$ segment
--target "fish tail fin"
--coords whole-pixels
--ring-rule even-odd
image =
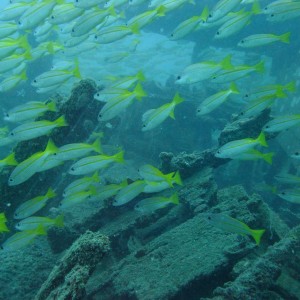
[[[263,230],[251,230],[251,234],[255,241],[257,245],[259,245],[261,240],[261,238],[265,231],[265,229],[261,229]]]
[[[273,152],[269,152],[271,153],[266,153],[262,155],[262,157],[264,160],[265,161],[269,164],[271,165],[272,164],[273,156],[276,154]]]
[[[171,202],[177,205],[178,203],[179,205],[179,198],[177,193],[175,193],[169,198],[170,202]]]
[[[22,35],[18,40],[18,45],[19,43],[20,47],[26,50],[30,50],[31,48],[27,38],[27,33],[26,35]]]
[[[56,104],[54,101],[52,101],[48,103],[47,106],[49,111],[56,112],[57,111]]]
[[[176,172],[175,173],[175,174],[173,178],[173,181],[177,184],[182,186],[183,185],[179,171],[178,171]]]
[[[64,215],[59,215],[55,218],[54,222],[55,226],[60,227],[64,227]]]
[[[114,5],[110,6],[107,10],[109,14],[110,15],[116,17],[117,16],[114,6],[112,6]]]
[[[282,87],[281,87],[277,89],[275,95],[275,97],[280,98],[286,98],[287,96],[284,92]]]
[[[157,17],[158,16],[160,17],[165,16],[165,14],[166,8],[162,5],[160,5],[160,6],[156,8],[157,13]]]
[[[279,36],[281,42],[286,43],[290,43],[290,38],[291,32],[288,32]]]
[[[51,55],[55,54],[53,42],[49,42],[46,48],[49,54],[53,54]]]
[[[284,86],[284,89],[290,92],[295,92],[296,90],[296,83],[297,82],[293,81],[291,82],[290,82]]]
[[[93,182],[97,182],[96,183],[100,182],[100,179],[98,171],[96,171],[92,176],[92,177]]]
[[[142,71],[140,71],[136,74],[136,78],[140,81],[145,81],[146,79]]]
[[[134,23],[131,27],[130,25],[130,28],[132,32],[132,33],[136,34],[140,34],[139,26],[138,23]]]
[[[118,153],[114,155],[114,160],[115,162],[124,163],[124,151],[122,151],[118,152]]]
[[[231,55],[227,55],[221,62],[220,64],[222,68],[222,69],[227,70],[229,70],[233,68],[233,64],[232,66],[231,61],[232,56]]]
[[[81,75],[79,67],[79,62],[77,58],[75,61],[75,66],[73,71],[73,75],[77,78],[81,79],[82,78]]]
[[[38,235],[46,235],[47,233],[45,228],[41,223],[34,231],[35,234]]]
[[[5,158],[5,161],[6,165],[10,166],[14,166],[18,165],[18,163],[15,159],[15,154],[14,152],[10,154]]]
[[[137,99],[139,100],[143,99],[141,98],[147,96],[147,94],[143,89],[141,84],[139,83],[138,82],[134,90],[135,91],[133,91],[136,96]]]
[[[207,19],[209,15],[209,11],[208,6],[205,6],[200,16],[200,19],[205,22]]]
[[[10,231],[6,224],[2,221],[0,224],[0,232],[9,232]]]
[[[233,81],[230,85],[230,89],[232,93],[237,94],[239,94],[240,93],[235,83]]]
[[[24,81],[28,79],[27,74],[25,69],[20,75],[21,80],[25,80]]]
[[[258,0],[255,0],[253,3],[251,10],[251,12],[255,15],[260,14],[261,12],[261,8]]]
[[[97,195],[97,190],[95,186],[91,185],[89,188],[89,191],[92,193],[90,194],[94,196]]]
[[[56,195],[57,195],[51,187],[50,187],[47,192],[45,196],[49,199],[56,197]]]
[[[93,150],[98,153],[103,153],[101,144],[100,139],[101,138],[97,138],[92,145],[91,144]]]
[[[55,120],[54,122],[56,123],[57,127],[69,126],[68,125],[68,124],[65,119],[65,117],[63,114],[62,116]]]
[[[260,73],[264,73],[265,69],[264,61],[259,62],[257,65],[254,66],[254,67],[256,71],[256,72]]]
[[[47,144],[45,152],[49,153],[47,154],[52,154],[58,152],[59,150],[54,143],[52,139],[49,139],[49,140]]]
[[[172,102],[176,105],[177,105],[183,102],[185,100],[178,94],[180,93],[176,93],[174,97]]]
[[[256,140],[260,145],[264,147],[268,147],[268,145],[266,141],[264,132],[261,132],[257,139]]]

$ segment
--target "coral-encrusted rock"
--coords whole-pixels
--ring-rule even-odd
[[[82,299],[85,294],[85,284],[93,271],[97,263],[99,263],[103,257],[108,251],[110,249],[108,237],[99,233],[95,233],[88,231],[74,243],[61,260],[54,268],[46,281],[42,286],[35,298],[36,300],[57,299],[63,300],[64,299]]]

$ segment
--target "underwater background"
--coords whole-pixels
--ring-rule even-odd
[[[76,0],[12,1],[0,2],[0,106],[3,116],[0,120],[0,299],[121,299],[300,299],[300,129],[300,35],[300,1],[212,0],[201,1],[193,0]]]

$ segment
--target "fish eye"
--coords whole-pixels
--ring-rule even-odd
[[[201,110],[202,109],[197,109],[197,112],[200,112]]]
[[[217,153],[220,154],[220,151],[218,149]]]
[[[54,19],[54,16],[52,14],[51,19]]]
[[[72,166],[71,171],[75,171],[75,170]]]
[[[6,113],[6,117],[9,117],[9,115],[10,114]]]
[[[175,36],[173,35],[175,34],[171,33],[171,37]]]
[[[297,152],[293,153],[297,156],[299,155],[299,152]]]
[[[208,216],[208,220],[211,220],[212,219],[211,216]]]
[[[218,31],[217,30],[216,35],[220,35],[220,32]]]
[[[94,39],[97,39],[99,37],[96,35],[95,34]]]
[[[208,18],[212,18],[212,14],[209,14]]]
[[[242,45],[244,42],[244,40],[241,40]]]
[[[72,32],[75,32],[74,28],[72,28]]]
[[[271,14],[270,17],[274,17],[274,14]]]
[[[239,113],[242,115],[244,115],[244,112]]]
[[[250,96],[247,94],[246,93],[244,97],[247,98]]]
[[[181,78],[181,76],[179,76],[178,75],[177,80],[180,80]]]
[[[20,21],[18,21],[18,24],[21,25],[23,23]]]
[[[282,196],[283,195],[287,194],[285,192],[281,192]]]
[[[32,81],[35,83],[38,81],[35,79]]]
[[[14,133],[12,132],[9,134],[12,136],[14,136]]]
[[[3,246],[0,246],[0,249],[3,250],[4,249]]]
[[[267,125],[265,128],[269,128],[270,126]]]
[[[100,114],[99,113],[98,118],[102,118],[102,114]]]
[[[143,124],[143,128],[147,127],[145,126],[147,125]]]

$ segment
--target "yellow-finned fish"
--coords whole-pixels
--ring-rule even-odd
[[[98,25],[104,21],[107,16],[112,15],[116,15],[115,11],[113,6],[105,10],[104,8],[104,10],[97,7],[87,12],[77,19],[73,28],[72,29],[71,36],[74,37],[78,37],[83,36],[87,34]]]
[[[194,64],[190,65],[184,69],[182,73],[176,78],[175,84],[190,84],[198,82],[209,79],[210,78],[215,74],[221,70],[228,70],[233,69],[233,67],[231,63],[231,55],[227,55],[221,62],[207,61],[201,62]]]
[[[118,192],[118,191],[122,189],[126,186],[128,185],[127,180],[124,180],[124,181],[118,184],[114,184],[114,183],[106,185],[103,185],[97,188],[97,193],[96,200],[99,201],[103,201],[111,197],[115,196]]]
[[[181,179],[175,176],[176,175],[175,172],[170,172],[172,173],[166,174],[162,173],[159,169],[151,165],[147,164],[142,166],[138,169],[138,172],[142,178],[146,181],[151,181],[160,182],[164,181],[168,183],[170,187],[173,187],[174,179],[177,184],[181,185]]]
[[[14,88],[20,84],[21,83],[27,80],[27,76],[26,71],[24,71],[20,74],[12,75],[5,78],[0,84],[0,92],[5,92],[10,90]]]
[[[6,113],[5,112],[4,118],[6,121],[13,122],[21,122],[27,120],[33,119],[37,117],[47,111],[50,111],[55,112],[56,110],[56,106],[55,102],[51,101],[47,103],[38,101],[32,101],[21,105],[19,105],[10,110]]]
[[[251,138],[247,138],[239,140],[235,140],[227,143],[218,149],[215,155],[216,157],[221,158],[233,158],[237,155],[239,155],[248,151],[258,145],[260,145],[266,147],[268,146],[266,141],[265,139],[265,135],[262,131],[259,136],[255,139]]]
[[[59,227],[63,227],[64,225],[64,219],[63,215],[58,215],[56,218],[52,219],[53,218],[43,217],[29,217],[18,222],[15,227],[17,229],[22,231],[27,230],[32,230],[36,229],[41,225],[46,229],[53,226]]]
[[[63,3],[65,4],[56,5],[53,10],[49,18],[49,23],[59,25],[57,24],[62,24],[67,23],[73,20],[82,15],[85,11],[85,10],[75,6],[74,5],[73,3]]]
[[[198,107],[197,110],[197,116],[199,116],[204,115],[209,113],[215,109],[228,99],[228,97],[232,94],[239,94],[239,91],[236,86],[235,83],[231,83],[230,88],[226,90],[221,91],[215,94],[210,96],[204,100],[203,101]]]
[[[239,234],[244,236],[248,235],[252,236],[258,246],[260,244],[261,238],[265,231],[265,229],[261,229],[257,230],[252,229],[246,224],[236,219],[222,213],[216,213],[214,214],[208,214],[207,219],[209,223],[210,223],[217,228],[221,230],[233,233]]]
[[[46,194],[42,196],[38,196],[23,203],[17,208],[14,214],[14,219],[23,219],[29,217],[44,207],[49,199],[53,198],[57,195],[56,194],[52,188],[49,188]]]
[[[77,143],[67,144],[60,147],[56,155],[56,159],[65,161],[67,160],[71,160],[82,157],[87,155],[91,152],[93,151],[98,153],[102,153],[100,138],[97,138],[94,143],[90,144],[82,143]]]
[[[16,233],[7,239],[0,247],[1,251],[13,251],[18,250],[24,247],[33,242],[33,241],[37,236],[42,235],[46,235],[46,231],[44,227],[41,224],[40,226],[33,230],[27,230],[19,232]]]
[[[263,130],[265,132],[279,132],[288,129],[292,127],[300,124],[300,114],[293,114],[291,115],[279,116],[268,122],[264,125]]]
[[[146,185],[143,191],[145,193],[154,193],[162,191],[169,188],[173,187],[174,184],[183,185],[180,175],[181,174],[177,171],[178,172],[173,172],[167,175],[168,178],[164,179],[162,178],[160,181],[146,180],[145,179]],[[171,174],[171,177],[168,176]]]
[[[197,26],[198,26],[200,22],[204,22],[207,19],[209,12],[207,7],[205,7],[202,12],[200,16],[194,16],[182,22],[175,28],[171,34],[170,39],[173,40],[177,40],[186,36],[190,33],[194,31]]]
[[[1,8],[0,15],[0,20],[3,21],[13,21],[18,18],[28,9],[34,4],[38,1],[34,0],[29,3],[24,2],[16,3],[12,3],[12,4],[5,7]]]
[[[124,38],[125,37],[132,34],[139,34],[139,28],[137,23],[133,23],[135,24],[127,26],[125,25],[116,25],[108,27],[106,27],[97,32],[98,33],[94,36],[94,40],[98,43],[102,44],[106,44],[111,43]]]
[[[59,205],[60,210],[61,209],[65,209],[68,208],[77,204],[79,204],[92,197],[97,195],[96,189],[94,186],[90,186],[88,190],[80,191],[73,193],[68,195],[64,198],[63,199]]]
[[[171,203],[177,205],[179,204],[179,198],[177,193],[176,193],[169,197],[158,196],[156,197],[147,198],[142,200],[135,205],[134,209],[142,213],[149,213],[153,212],[158,209],[164,208],[165,207]]]
[[[143,180],[137,180],[129,184],[120,190],[119,191],[114,198],[113,202],[113,206],[120,206],[125,204],[129,202],[142,193],[146,185],[146,182]]]
[[[98,120],[101,121],[107,121],[117,116],[124,110],[129,106],[132,104],[134,99],[140,100],[147,95],[145,91],[143,89],[140,83],[138,83],[133,91],[124,90],[124,92],[120,95],[112,99],[111,99],[103,106],[98,115]]]
[[[219,1],[218,1],[210,12],[208,18],[207,17],[207,22],[214,22],[220,19],[235,9],[240,4],[242,0],[221,0]]]
[[[99,155],[86,157],[81,159],[72,165],[69,170],[68,173],[72,175],[82,175],[97,171],[106,167],[112,163],[114,162],[118,163],[122,163],[124,162],[124,158],[123,157],[124,153],[125,152],[121,151],[116,154],[111,156],[105,155]]]
[[[277,194],[279,197],[289,202],[296,204],[300,204],[300,188],[295,188],[293,189],[288,189],[280,191]]]
[[[31,85],[35,87],[42,88],[56,85],[61,84],[65,82],[69,79],[73,77],[81,79],[81,76],[79,68],[78,61],[76,61],[75,66],[73,70],[67,70],[69,69],[63,70],[51,70],[43,73],[36,77],[31,83]]]
[[[17,127],[10,132],[9,137],[16,141],[23,141],[28,140],[45,135],[49,134],[53,129],[59,127],[68,126],[68,125],[64,117],[65,116],[62,116],[53,121],[44,120],[40,121],[30,122],[23,124]]]
[[[275,154],[274,152],[264,153],[261,152],[255,149],[250,149],[242,153],[235,155],[232,156],[231,159],[240,160],[248,160],[246,161],[252,160],[256,160],[261,159],[271,165],[272,163],[273,157]]]
[[[11,71],[20,65],[24,62],[26,63],[32,59],[32,57],[29,51],[27,51],[22,54],[13,54],[0,60],[0,72],[4,73],[8,71]]]
[[[37,26],[43,22],[51,13],[53,9],[57,3],[62,2],[62,0],[43,0],[42,2],[34,3],[23,13],[18,22],[19,27],[24,30],[29,29],[31,29]]]
[[[48,157],[52,154],[56,153],[58,149],[57,148],[52,141],[53,140],[49,140],[45,150],[41,152],[38,152],[34,154],[17,165],[17,166],[13,171],[10,176],[8,182],[9,186],[12,186],[17,185],[24,182],[34,175],[34,174],[38,172],[43,168],[43,164],[47,158]]]
[[[254,34],[242,39],[238,44],[238,46],[245,48],[255,47],[262,46],[274,43],[278,41],[283,43],[287,43],[287,45],[290,41],[290,31],[286,33],[281,35],[269,34]]]
[[[161,17],[165,16],[165,10],[164,6],[159,6],[159,7],[152,10],[147,11],[135,16],[130,19],[127,23],[129,26],[133,26],[135,23],[139,29],[153,22],[157,17]]]
[[[0,59],[5,58],[15,53],[16,50],[25,50],[30,51],[30,45],[28,44],[27,35],[25,35],[17,38],[13,38],[9,37],[5,38],[0,41]]]
[[[180,96],[177,92],[176,94],[171,102],[163,105],[158,108],[154,109],[151,109],[147,111],[143,114],[142,119],[143,124],[142,127],[142,131],[147,131],[152,129],[158,126],[159,125],[169,117],[170,117],[175,120],[174,110],[176,106],[184,101],[184,99],[180,97]]]
[[[89,187],[95,183],[99,183],[100,182],[100,178],[98,172],[96,172],[91,176],[90,177],[86,176],[84,177],[76,180],[72,182],[65,188],[63,193],[63,197],[67,197],[69,195],[74,194],[77,192],[84,191],[89,188]]]

